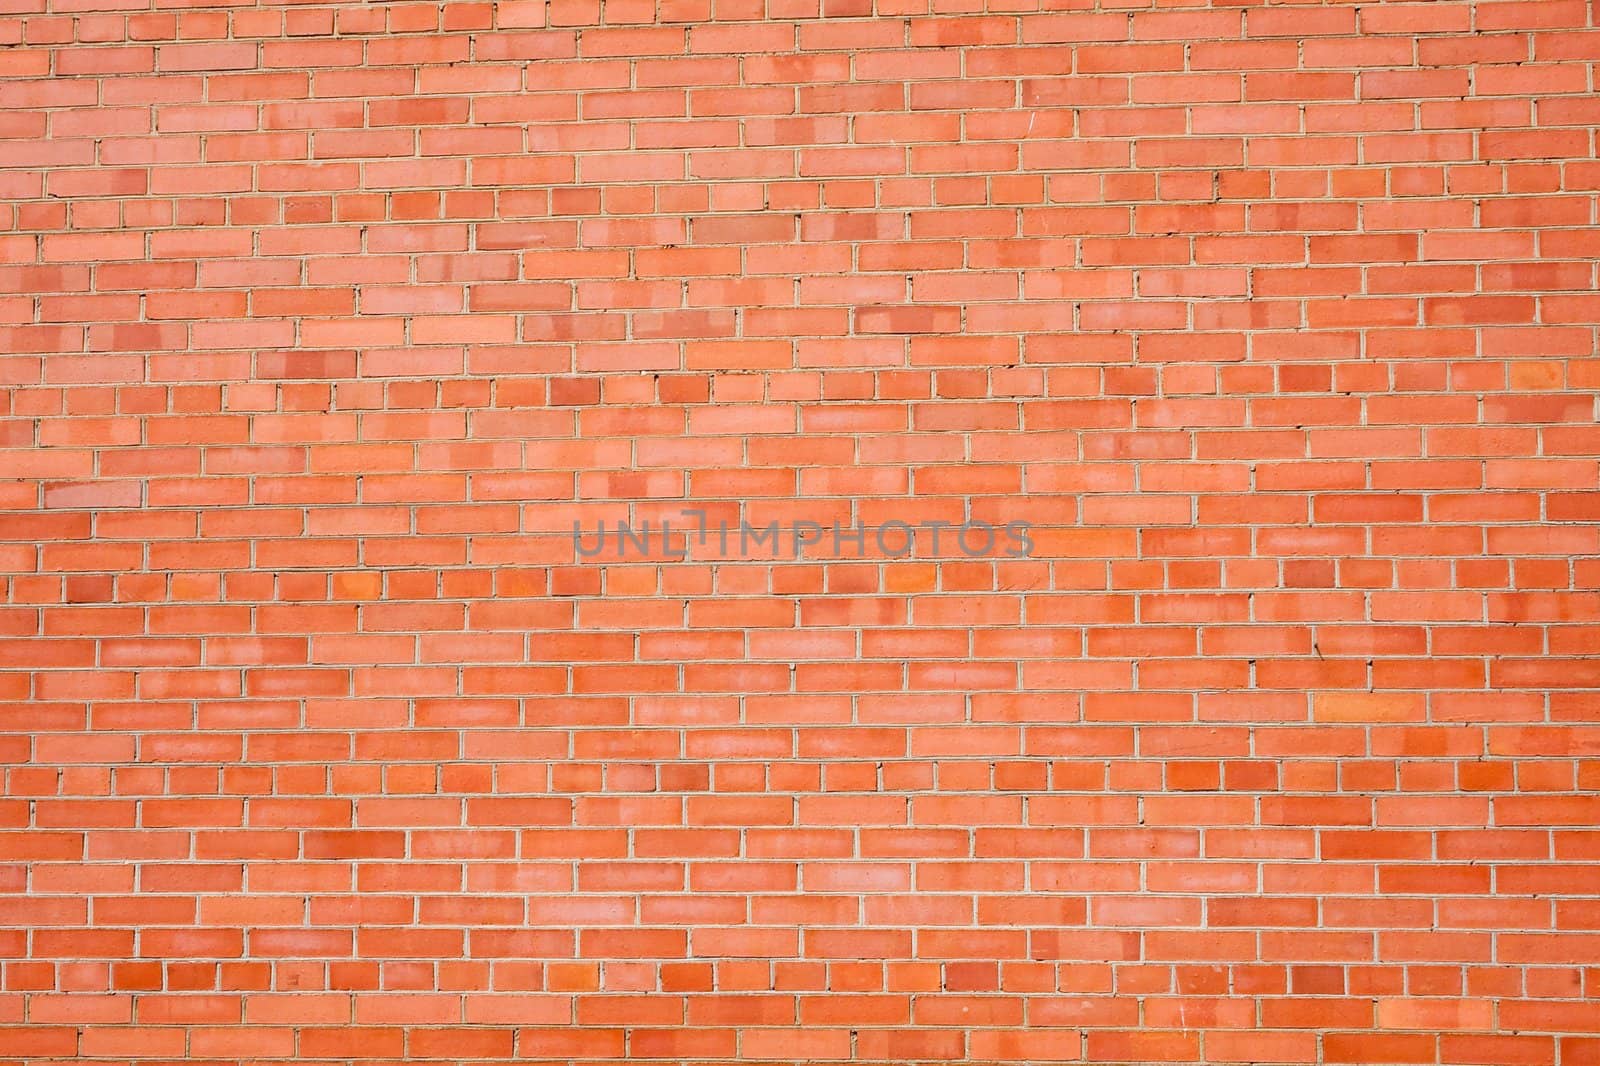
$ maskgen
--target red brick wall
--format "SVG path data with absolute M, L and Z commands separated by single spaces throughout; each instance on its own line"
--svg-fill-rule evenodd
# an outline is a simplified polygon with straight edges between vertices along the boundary
M 0 45 L 0 1061 L 543 1060 L 1577 1064 L 1600 1063 L 1600 593 L 1595 5 L 1577 0 L 1393 3 L 934 0 L 713 0 L 183 5 L 105 0 L 5 0 Z M 867 543 L 635 550 L 575 551 L 572 526 L 673 521 L 688 507 L 728 522 L 866 526 Z M 875 544 L 885 522 L 1028 522 L 1032 555 L 966 554 L 924 529 L 909 559 Z

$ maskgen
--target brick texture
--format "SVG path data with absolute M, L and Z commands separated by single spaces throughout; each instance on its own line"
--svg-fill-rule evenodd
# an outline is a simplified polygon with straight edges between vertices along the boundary
M 1122 0 L 582 0 L 425 3 L 2 0 L 0 44 L 0 1062 L 620 1062 L 1328 1063 L 1571 1066 L 1600 1063 L 1600 516 L 1597 5 L 1581 0 L 1295 3 Z M 675 522 L 690 508 L 716 523 L 861 525 L 867 544 L 584 546 L 572 527 Z M 893 523 L 1029 523 L 1032 554 L 966 554 L 922 525 L 909 556 L 875 541 Z

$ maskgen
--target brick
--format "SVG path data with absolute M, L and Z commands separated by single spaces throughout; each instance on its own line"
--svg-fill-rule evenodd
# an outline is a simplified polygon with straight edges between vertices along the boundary
M 1596 756 L 1598 469 L 1591 5 L 1574 0 L 1279 5 L 945 4 L 472 3 L 380 5 L 21 12 L 6 25 L 0 231 L 0 701 L 0 840 L 0 1047 L 27 1060 L 378 1060 L 1350 1063 L 1546 1066 L 1600 1057 L 1594 1018 Z M 967 555 L 951 525 L 1031 521 L 1031 556 Z M 775 550 L 717 543 L 717 523 L 816 522 L 816 540 Z M 677 543 L 619 550 L 615 523 L 648 521 Z M 570 531 L 605 519 L 614 543 L 584 556 Z M 876 540 L 894 523 L 947 522 L 904 539 Z

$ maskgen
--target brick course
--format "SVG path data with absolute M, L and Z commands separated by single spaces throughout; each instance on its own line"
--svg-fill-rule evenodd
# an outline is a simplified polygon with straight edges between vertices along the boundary
M 1221 0 L 583 0 L 242 5 L 6 0 L 0 38 L 0 1061 L 1052 1062 L 1581 1066 L 1600 1062 L 1600 296 L 1596 296 L 1600 5 L 1579 0 L 1258 3 Z M 683 520 L 687 508 L 717 522 L 831 527 L 817 545 L 582 553 L 570 529 Z M 876 542 L 885 524 L 1027 522 L 1032 555 L 967 554 L 923 529 L 909 558 Z M 865 548 L 830 541 L 834 524 L 866 527 Z

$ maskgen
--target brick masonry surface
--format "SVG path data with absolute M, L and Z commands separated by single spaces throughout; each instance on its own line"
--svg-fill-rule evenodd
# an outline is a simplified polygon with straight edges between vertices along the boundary
M 0 0 L 0 1062 L 1044 1063 L 1600 1064 L 1600 300 L 1599 5 L 1580 0 L 1305 3 L 1139 0 L 529 0 L 431 3 Z

